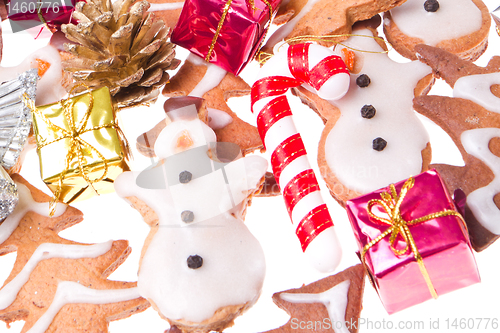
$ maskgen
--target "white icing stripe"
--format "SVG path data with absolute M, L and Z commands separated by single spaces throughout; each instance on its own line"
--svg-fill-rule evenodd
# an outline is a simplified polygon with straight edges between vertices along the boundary
M 269 128 L 264 139 L 265 143 L 266 150 L 270 153 L 274 152 L 276 148 L 284 141 L 291 136 L 296 134 L 297 132 L 295 125 L 291 116 L 286 116 L 277 121 L 273 126 Z
M 48 309 L 31 328 L 27 333 L 43 333 L 48 329 L 54 318 L 63 306 L 67 304 L 83 303 L 88 304 L 102 304 L 113 303 L 132 300 L 140 297 L 138 290 L 138 288 L 121 289 L 111 290 L 101 290 L 91 289 L 83 286 L 78 283 L 69 281 L 63 281 L 58 284 L 57 290 L 54 299 Z
M 486 186 L 478 189 L 474 191 L 467 196 L 467 204 L 477 219 L 486 229 L 495 234 L 500 235 L 500 211 L 495 204 L 493 199 L 496 194 L 500 192 L 500 158 L 493 154 L 488 147 L 490 140 L 496 137 L 500 137 L 500 129 L 496 128 L 481 128 L 463 132 L 461 136 L 461 141 L 466 151 L 486 164 L 491 169 L 495 176 L 494 180 Z
M 204 61 L 199 57 L 191 53 L 186 60 L 196 65 L 204 65 L 208 67 L 205 74 L 198 84 L 195 87 L 188 95 L 202 98 L 204 94 L 216 87 L 217 87 L 224 78 L 227 72 L 218 66 Z
M 281 189 L 284 189 L 289 182 L 298 174 L 305 170 L 307 170 L 311 168 L 307 157 L 308 156 L 304 155 L 297 158 L 291 162 L 284 168 L 279 176 L 279 184 Z
M 391 15 L 394 22 L 402 32 L 408 36 L 422 39 L 427 44 L 433 46 L 437 45 L 441 41 L 459 38 L 470 34 L 481 29 L 482 23 L 481 10 L 470 0 L 439 0 L 439 9 L 435 12 L 427 12 L 424 8 L 423 1 L 407 1 L 399 6 L 391 10 Z
M 277 44 L 286 38 L 292 31 L 296 25 L 313 7 L 319 0 L 309 0 L 297 15 L 293 19 L 289 21 L 274 32 L 270 37 L 266 45 L 272 48 Z
M 295 293 L 283 293 L 279 295 L 285 301 L 293 303 L 323 303 L 327 309 L 329 315 L 330 323 L 335 329 L 335 333 L 350 333 L 345 324 L 346 321 L 345 316 L 348 303 L 348 293 L 350 285 L 350 280 L 346 280 L 324 292 L 315 294 Z
M 233 119 L 229 114 L 223 111 L 216 109 L 211 108 L 207 108 L 208 112 L 208 123 L 209 127 L 215 130 L 223 128 L 232 123 Z
M 162 11 L 166 11 L 173 10 L 182 9 L 184 5 L 184 1 L 180 1 L 182 2 L 162 3 L 150 3 L 150 7 L 148 10 L 149 12 Z
M 453 97 L 463 98 L 471 101 L 493 112 L 500 113 L 500 99 L 492 93 L 490 87 L 496 84 L 500 84 L 500 73 L 490 73 L 486 74 L 461 76 L 455 83 L 453 91 Z
M 18 204 L 12 213 L 0 225 L 0 244 L 6 241 L 18 226 L 20 221 L 27 212 L 32 211 L 43 216 L 49 217 L 49 202 L 41 203 L 35 202 L 31 195 L 31 193 L 25 185 L 15 182 L 18 188 L 19 200 Z M 66 209 L 66 205 L 62 204 L 57 204 L 56 211 L 53 217 L 58 217 L 64 213 Z
M 69 259 L 94 258 L 104 254 L 110 250 L 112 245 L 112 241 L 109 242 L 91 245 L 71 245 L 47 243 L 41 244 L 35 251 L 32 256 L 25 265 L 19 274 L 0 290 L 0 310 L 7 308 L 15 299 L 18 293 L 28 280 L 30 275 L 40 261 L 43 260 L 57 257 Z
M 311 211 L 317 207 L 324 203 L 321 195 L 320 191 L 315 191 L 310 193 L 301 199 L 296 205 L 292 211 L 292 222 L 295 227 L 297 227 L 301 220 Z

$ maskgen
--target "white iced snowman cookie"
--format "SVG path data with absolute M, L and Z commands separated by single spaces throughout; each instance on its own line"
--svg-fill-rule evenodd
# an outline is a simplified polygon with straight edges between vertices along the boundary
M 413 94 L 421 94 L 427 87 L 428 81 L 424 80 L 431 71 L 428 67 L 419 62 L 397 63 L 391 60 L 374 38 L 371 31 L 363 28 L 355 30 L 355 34 L 364 36 L 353 36 L 343 43 L 353 49 L 355 54 L 355 71 L 350 75 L 351 83 L 345 96 L 335 101 L 326 101 L 301 88 L 296 91 L 300 98 L 318 112 L 324 119 L 326 123 L 319 145 L 318 156 L 318 163 L 332 195 L 341 203 L 352 198 L 372 191 L 417 174 L 426 169 L 430 159 L 430 149 L 428 135 L 412 108 Z
M 414 50 L 415 45 L 422 44 L 439 47 L 459 56 L 463 59 L 475 61 L 486 49 L 491 19 L 487 8 L 481 0 L 410 0 L 384 14 L 384 32 L 388 41 L 401 55 L 412 60 L 416 60 L 417 56 Z
M 256 155 L 237 159 L 232 145 L 215 145 L 215 135 L 211 129 L 196 117 L 196 107 L 190 106 L 167 113 L 172 122 L 160 133 L 155 145 L 155 153 L 161 160 L 157 165 L 142 172 L 127 172 L 119 176 L 115 183 L 116 193 L 132 202 L 152 228 L 144 248 L 138 276 L 138 286 L 140 294 L 149 300 L 162 317 L 185 332 L 195 331 L 199 332 L 220 331 L 232 324 L 234 318 L 256 302 L 260 294 L 265 272 L 264 254 L 258 242 L 243 223 L 244 212 L 249 198 L 259 187 L 267 167 L 267 162 Z

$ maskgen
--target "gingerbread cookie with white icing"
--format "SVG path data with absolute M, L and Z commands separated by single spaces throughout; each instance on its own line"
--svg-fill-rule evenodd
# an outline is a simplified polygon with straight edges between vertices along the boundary
M 19 194 L 19 202 L 15 209 L 0 225 L 0 256 L 16 251 L 17 255 L 15 264 L 9 276 L 0 290 L 0 319 L 8 324 L 18 320 L 25 320 L 23 332 L 50 332 L 60 330 L 67 332 L 107 332 L 109 321 L 127 317 L 148 307 L 150 303 L 136 294 L 135 283 L 106 280 L 108 276 L 124 261 L 131 251 L 127 241 L 113 241 L 97 244 L 81 244 L 59 237 L 57 233 L 82 221 L 83 213 L 72 207 L 59 203 L 53 218 L 49 218 L 49 205 L 50 197 L 34 187 L 17 174 L 12 176 L 17 185 Z
M 149 12 L 155 12 L 155 18 L 163 20 L 164 24 L 171 29 L 174 29 L 177 23 L 185 1 L 173 0 L 147 0 L 150 4 Z
M 414 0 L 406 2 L 400 6 L 384 14 L 384 32 L 387 39 L 397 52 L 412 60 L 418 60 L 414 49 L 417 44 L 425 44 L 441 48 L 459 56 L 463 59 L 474 61 L 480 57 L 486 49 L 491 22 L 491 18 L 487 6 L 480 0 Z
M 115 188 L 118 195 L 128 200 L 141 214 L 151 229 L 143 248 L 138 277 L 139 294 L 148 299 L 161 316 L 183 332 L 220 332 L 233 323 L 234 319 L 255 303 L 260 295 L 265 271 L 264 254 L 259 243 L 243 223 L 246 208 L 252 196 L 259 191 L 268 163 L 262 158 L 254 155 L 242 157 L 237 145 L 230 143 L 216 143 L 215 133 L 197 116 L 196 104 L 187 105 L 168 112 L 169 124 L 162 130 L 155 143 L 155 155 L 162 159 L 155 165 L 141 172 L 126 172 L 120 175 L 115 182 Z
M 250 86 L 241 78 L 225 71 L 219 67 L 215 65 L 207 63 L 200 58 L 191 54 L 180 68 L 178 72 L 163 89 L 163 95 L 169 97 L 187 96 L 200 97 L 206 101 L 208 123 L 215 132 L 217 136 L 217 141 L 222 142 L 232 142 L 239 145 L 244 155 L 253 151 L 262 149 L 263 145 L 258 132 L 257 128 L 241 120 L 233 110 L 226 103 L 229 98 L 242 96 L 250 94 Z M 149 146 L 153 147 L 157 136 L 164 125 L 157 124 L 155 132 L 149 132 Z M 145 142 L 139 142 L 143 151 L 146 144 Z
M 460 151 L 465 165 L 459 166 L 436 164 L 431 166 L 439 171 L 451 194 L 459 188 L 467 196 L 465 216 L 473 248 L 477 251 L 484 250 L 500 236 L 500 171 L 499 167 L 500 145 L 500 57 L 494 56 L 486 67 L 480 67 L 443 50 L 420 44 L 416 48 L 420 58 L 453 87 L 453 97 L 437 96 L 423 96 L 415 98 L 414 103 L 415 110 L 429 118 L 446 131 Z
M 358 333 L 358 321 L 362 307 L 365 271 L 362 265 L 358 264 L 334 275 L 296 289 L 287 290 L 273 295 L 273 301 L 292 317 L 285 325 L 265 333 L 317 332 L 324 333 Z
M 427 170 L 431 155 L 428 134 L 412 108 L 412 100 L 415 95 L 426 93 L 432 80 L 430 68 L 419 62 L 397 63 L 389 58 L 379 40 L 373 38 L 373 26 L 377 26 L 377 20 L 373 19 L 354 28 L 355 35 L 342 43 L 354 50 L 355 58 L 354 70 L 350 76 L 350 87 L 345 96 L 335 101 L 327 101 L 303 88 L 296 89 L 295 94 L 299 96 L 303 102 L 313 108 L 325 120 L 325 126 L 319 143 L 318 162 L 321 172 L 333 197 L 342 205 L 345 201 Z
M 283 24 L 268 40 L 263 49 L 266 52 L 271 53 L 274 46 L 278 43 L 293 37 L 346 35 L 351 33 L 351 27 L 355 22 L 369 19 L 379 13 L 387 11 L 405 2 L 405 0 L 349 0 L 339 1 L 317 0 L 290 0 L 281 6 L 274 21 L 275 24 Z M 323 41 L 318 42 L 322 45 L 329 46 L 333 45 L 333 40 L 340 41 L 347 39 L 348 36 L 337 36 L 329 42 Z

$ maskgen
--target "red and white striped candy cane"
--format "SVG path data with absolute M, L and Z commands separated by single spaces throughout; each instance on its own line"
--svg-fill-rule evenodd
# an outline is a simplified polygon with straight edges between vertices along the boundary
M 303 250 L 317 269 L 324 272 L 333 271 L 341 260 L 341 250 L 328 209 L 321 196 L 318 183 L 314 173 L 310 166 L 302 140 L 294 125 L 291 110 L 285 93 L 291 88 L 301 86 L 311 89 L 324 99 L 339 99 L 347 92 L 349 85 L 349 72 L 342 59 L 327 48 L 314 44 L 306 43 L 285 47 L 264 64 L 259 74 L 259 78 L 252 87 L 251 96 L 252 110 L 257 116 L 257 126 L 264 145 L 268 151 L 272 152 L 271 163 L 275 177 L 282 191 L 286 206 Z

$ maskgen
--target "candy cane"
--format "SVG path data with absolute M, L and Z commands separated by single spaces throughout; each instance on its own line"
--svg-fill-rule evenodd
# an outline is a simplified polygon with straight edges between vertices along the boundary
M 314 173 L 309 164 L 302 140 L 293 123 L 291 110 L 285 93 L 291 88 L 303 85 L 307 89 L 316 92 L 319 97 L 329 100 L 341 98 L 347 91 L 349 86 L 349 73 L 342 59 L 327 48 L 318 45 L 306 43 L 285 47 L 264 64 L 259 74 L 259 78 L 253 86 L 251 92 L 252 110 L 257 116 L 257 124 L 261 138 L 267 150 L 272 152 L 271 163 L 275 177 L 282 191 L 286 206 L 303 250 L 317 269 L 324 272 L 333 271 L 337 266 L 341 257 L 341 250 L 328 209 L 321 196 L 318 183 Z

